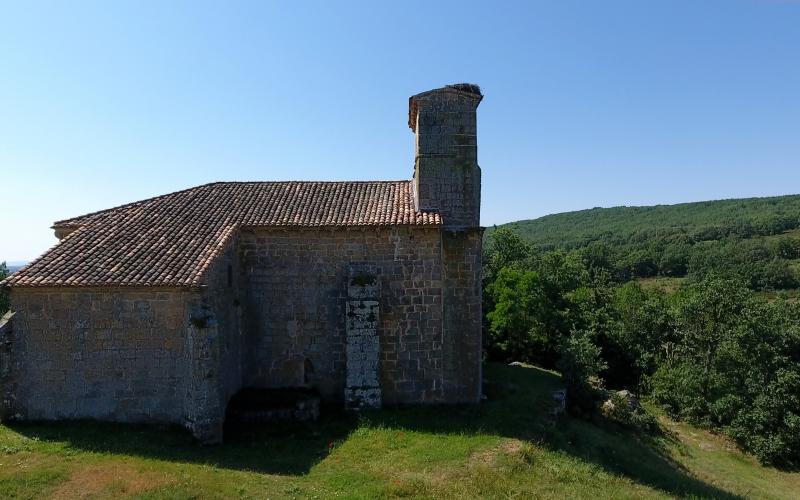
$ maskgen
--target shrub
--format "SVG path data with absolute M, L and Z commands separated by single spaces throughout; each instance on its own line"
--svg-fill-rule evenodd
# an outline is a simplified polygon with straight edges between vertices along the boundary
M 561 372 L 567 388 L 567 394 L 568 408 L 575 413 L 587 413 L 593 410 L 600 396 L 590 383 L 590 379 L 599 379 L 599 373 L 607 367 L 601 356 L 600 348 L 595 345 L 592 340 L 592 333 L 585 331 L 575 331 L 561 343 L 561 357 L 557 365 Z
M 660 366 L 650 379 L 651 395 L 655 401 L 659 403 L 670 416 L 696 423 L 703 421 L 708 412 L 708 407 L 702 394 L 703 388 L 701 367 L 693 363 L 677 362 L 679 363 L 666 363 Z

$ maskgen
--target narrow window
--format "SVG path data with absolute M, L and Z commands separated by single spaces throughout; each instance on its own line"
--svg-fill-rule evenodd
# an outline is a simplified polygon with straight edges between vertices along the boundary
M 233 283 L 232 266 L 228 264 L 227 269 L 227 285 L 228 287 L 232 287 Z

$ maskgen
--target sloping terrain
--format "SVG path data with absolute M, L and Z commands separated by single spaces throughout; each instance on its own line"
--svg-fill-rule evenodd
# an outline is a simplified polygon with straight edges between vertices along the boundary
M 562 385 L 559 375 L 533 367 L 493 365 L 487 366 L 487 401 L 476 407 L 387 410 L 353 416 L 330 414 L 316 424 L 259 430 L 229 429 L 224 446 L 198 447 L 184 432 L 90 423 L 50 424 L 13 424 L 0 426 L 0 496 L 11 498 L 383 498 L 407 497 L 436 498 L 659 498 L 682 496 L 729 498 L 788 498 L 800 491 L 800 475 L 763 467 L 737 450 L 726 440 L 684 424 L 663 420 L 663 435 L 642 435 L 603 421 L 589 422 L 565 417 L 553 427 L 547 414 L 553 405 L 552 392 Z

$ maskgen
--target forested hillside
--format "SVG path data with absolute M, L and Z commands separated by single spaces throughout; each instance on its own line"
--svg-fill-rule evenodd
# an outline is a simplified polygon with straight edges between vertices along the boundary
M 754 289 L 786 289 L 799 287 L 800 277 L 800 195 L 776 197 L 741 199 L 643 207 L 598 208 L 552 215 L 533 220 L 524 220 L 504 225 L 540 250 L 563 249 L 581 249 L 588 261 L 613 268 L 616 280 L 625 281 L 633 277 L 704 275 L 711 271 L 730 277 L 742 278 Z M 486 231 L 488 237 L 495 228 Z
M 726 433 L 763 462 L 787 467 L 800 467 L 800 303 L 789 292 L 767 293 L 763 291 L 797 288 L 800 280 L 800 196 L 718 201 L 669 206 L 592 209 L 513 223 L 488 231 L 484 254 L 485 347 L 490 360 L 530 362 L 561 371 L 568 389 L 571 412 L 588 417 L 600 411 L 614 413 L 620 402 L 608 399 L 608 389 L 628 389 L 658 405 L 675 418 Z M 652 276 L 685 277 L 669 288 L 642 286 Z M 635 426 L 649 420 L 642 415 L 629 415 L 623 419 Z

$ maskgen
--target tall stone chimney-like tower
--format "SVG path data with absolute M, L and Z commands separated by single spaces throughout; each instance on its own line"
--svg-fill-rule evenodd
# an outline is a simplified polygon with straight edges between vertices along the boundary
M 481 172 L 477 160 L 476 110 L 483 97 L 478 86 L 471 84 L 456 84 L 411 96 L 409 103 L 409 126 L 415 134 L 414 201 L 418 210 L 436 210 L 441 214 L 443 225 L 441 234 L 442 284 L 442 350 L 441 354 L 442 386 L 445 402 L 458 403 L 472 403 L 480 401 L 482 390 L 482 350 L 481 255 L 483 230 L 480 226 L 480 204 Z
M 445 229 L 456 230 L 480 227 L 480 197 L 481 173 L 477 160 L 477 141 L 476 110 L 483 97 L 477 85 L 464 83 L 451 85 L 414 95 L 409 100 L 409 126 L 415 134 L 415 164 L 413 182 L 416 208 L 420 210 L 435 210 L 441 214 Z

